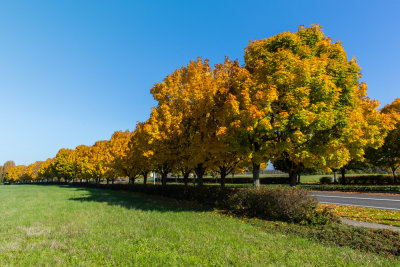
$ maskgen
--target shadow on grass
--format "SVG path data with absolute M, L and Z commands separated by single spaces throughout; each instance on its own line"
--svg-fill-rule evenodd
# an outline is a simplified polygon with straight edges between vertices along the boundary
M 70 198 L 67 200 L 82 202 L 94 202 L 105 203 L 111 206 L 119 206 L 128 209 L 133 209 L 147 211 L 172 212 L 195 211 L 199 211 L 210 210 L 210 209 L 194 202 L 184 201 L 179 201 L 174 199 L 161 196 L 141 193 L 136 192 L 120 191 L 106 189 L 88 188 L 84 188 L 66 185 L 56 185 L 59 187 L 72 189 L 76 191 L 82 191 L 83 195 L 82 197 Z

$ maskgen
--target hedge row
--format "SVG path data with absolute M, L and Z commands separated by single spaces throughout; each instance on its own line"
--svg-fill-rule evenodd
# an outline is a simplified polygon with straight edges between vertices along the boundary
M 392 184 L 394 183 L 394 179 L 392 175 L 361 175 L 357 176 L 349 176 L 345 178 L 346 180 L 346 184 L 362 184 L 367 185 L 365 184 L 372 185 L 387 185 Z M 341 177 L 339 177 L 339 183 L 343 182 Z
M 289 184 L 289 177 L 262 177 L 264 178 L 260 178 L 260 183 L 263 184 Z M 249 177 L 238 177 L 232 178 L 229 177 L 225 178 L 225 183 L 228 184 L 249 184 L 253 183 L 253 178 Z M 216 183 L 220 183 L 220 178 L 203 178 L 203 183 L 207 184 Z M 173 183 L 175 182 L 180 183 L 184 183 L 184 182 L 183 178 L 167 178 L 167 183 Z M 193 178 L 189 178 L 188 181 L 190 183 L 195 183 L 197 179 Z
M 291 187 L 278 187 L 273 189 L 264 187 L 253 189 L 228 187 L 224 188 L 213 186 L 191 186 L 185 187 L 181 185 L 170 185 L 166 186 L 156 185 L 128 184 L 102 184 L 80 183 L 70 184 L 74 186 L 136 192 L 147 194 L 163 196 L 180 200 L 195 201 L 203 205 L 210 207 L 223 209 L 229 212 L 244 216 L 278 220 L 290 222 L 313 224 L 325 224 L 335 219 L 329 214 L 317 212 L 317 202 L 316 198 L 309 195 L 307 190 Z
M 346 176 L 345 180 L 345 184 L 341 176 L 340 175 L 338 180 L 340 184 L 357 185 L 355 184 L 362 185 L 390 185 L 394 184 L 394 179 L 392 175 L 360 175 L 356 176 Z M 332 178 L 331 176 L 325 176 L 320 178 L 320 183 L 323 184 L 331 184 L 333 183 Z
M 333 184 L 331 185 L 299 185 L 296 187 L 300 188 L 312 190 L 331 191 L 339 191 L 360 192 L 383 192 L 400 193 L 400 186 L 392 185 L 341 185 Z

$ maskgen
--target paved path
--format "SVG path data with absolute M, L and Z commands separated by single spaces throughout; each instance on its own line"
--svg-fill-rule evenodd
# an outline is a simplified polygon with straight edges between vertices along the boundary
M 348 205 L 353 206 L 357 206 L 371 208 L 390 210 L 400 211 L 400 195 L 371 194 L 365 193 L 351 193 L 329 192 L 314 191 L 310 194 L 317 197 L 319 202 L 323 204 Z

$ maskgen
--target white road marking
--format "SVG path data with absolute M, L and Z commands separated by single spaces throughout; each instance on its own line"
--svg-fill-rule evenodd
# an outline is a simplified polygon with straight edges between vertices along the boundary
M 389 201 L 400 202 L 400 199 L 383 199 L 373 198 L 357 197 L 344 197 L 340 196 L 324 195 L 314 195 L 314 194 L 311 196 L 324 197 L 335 198 L 352 199 L 369 200 L 387 201 Z
M 320 202 L 318 203 L 325 204 L 341 205 L 354 206 L 369 208 L 374 208 L 378 209 L 393 210 L 400 211 L 400 209 L 395 208 L 383 207 L 367 206 L 363 205 L 349 204 L 340 203 L 324 202 Z

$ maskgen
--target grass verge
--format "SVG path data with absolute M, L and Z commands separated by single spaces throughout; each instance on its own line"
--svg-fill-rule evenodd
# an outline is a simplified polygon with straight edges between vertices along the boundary
M 388 230 L 380 230 L 363 228 L 340 224 L 334 224 L 319 226 L 306 226 L 282 222 L 259 221 L 252 219 L 250 223 L 270 233 L 279 233 L 291 236 L 304 237 L 310 240 L 319 242 L 323 244 L 342 247 L 346 246 L 355 249 L 373 253 L 377 253 L 381 255 L 390 257 L 395 256 L 400 256 L 400 233 Z
M 95 266 L 102 265 L 137 265 L 141 266 L 158 265 L 213 265 L 217 266 L 236 265 L 250 266 L 259 265 L 320 266 L 354 266 L 365 265 L 370 266 L 383 265 L 392 266 L 398 264 L 397 258 L 385 258 L 380 255 L 355 250 L 345 246 L 339 247 L 321 244 L 316 240 L 269 229 L 263 229 L 249 223 L 245 223 L 243 219 L 227 216 L 215 216 L 214 211 L 202 211 L 169 199 L 133 193 L 126 193 L 108 190 L 62 186 L 13 185 L 0 187 L 0 266 L 53 265 Z

